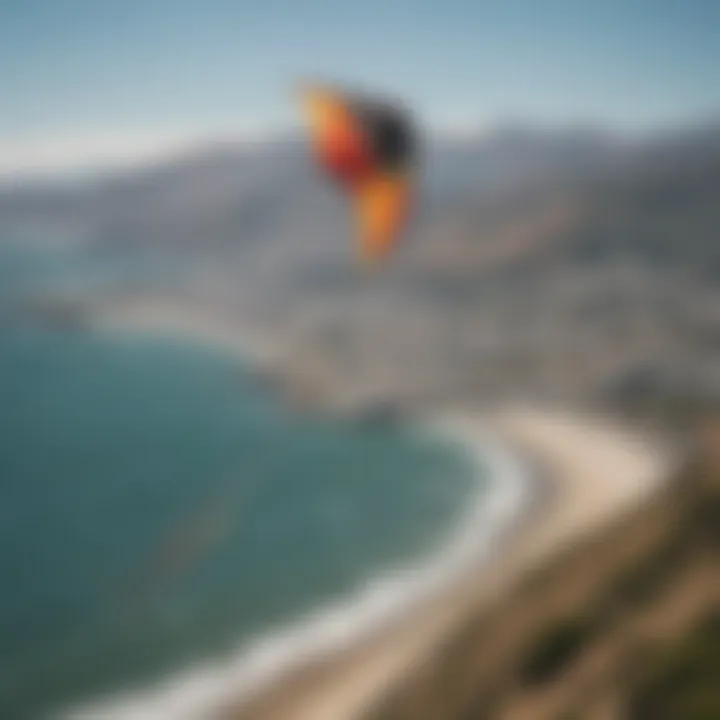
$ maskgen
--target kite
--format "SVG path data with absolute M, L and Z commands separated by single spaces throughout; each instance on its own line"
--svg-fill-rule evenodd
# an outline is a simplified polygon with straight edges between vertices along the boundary
M 339 90 L 328 86 L 311 85 L 301 88 L 301 97 L 308 119 L 314 155 L 322 171 L 347 194 L 353 207 L 356 224 L 358 250 L 361 260 L 372 263 L 385 259 L 395 247 L 405 230 L 413 202 L 415 159 L 415 144 L 411 124 L 405 111 L 397 104 Z

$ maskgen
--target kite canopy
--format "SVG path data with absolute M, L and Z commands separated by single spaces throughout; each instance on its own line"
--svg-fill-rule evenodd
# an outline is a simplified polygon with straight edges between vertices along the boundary
M 404 230 L 412 203 L 415 157 L 414 141 L 409 121 L 401 108 L 395 105 L 324 86 L 311 85 L 301 88 L 301 95 L 308 117 L 315 156 L 322 170 L 348 193 L 355 210 L 360 257 L 367 261 L 377 261 L 387 256 L 399 240 Z

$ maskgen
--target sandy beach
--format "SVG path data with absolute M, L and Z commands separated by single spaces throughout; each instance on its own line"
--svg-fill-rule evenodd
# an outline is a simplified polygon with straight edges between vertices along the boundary
M 541 481 L 547 485 L 540 498 L 513 533 L 495 547 L 492 556 L 432 601 L 382 633 L 332 657 L 311 659 L 307 666 L 283 679 L 251 704 L 233 707 L 222 716 L 244 719 L 340 720 L 363 717 L 375 700 L 412 670 L 467 617 L 511 590 L 524 574 L 538 568 L 582 537 L 598 531 L 642 503 L 661 485 L 671 469 L 671 459 L 643 434 L 610 421 L 546 408 L 513 407 L 477 418 L 465 415 L 445 419 L 465 441 L 471 441 L 474 431 L 485 439 L 488 428 L 527 456 L 542 473 Z
M 426 657 L 466 619 L 509 592 L 528 573 L 541 568 L 565 548 L 600 530 L 643 503 L 669 476 L 673 461 L 663 443 L 613 419 L 544 406 L 515 406 L 483 410 L 460 410 L 434 416 L 429 423 L 468 447 L 485 452 L 489 437 L 525 460 L 531 485 L 531 502 L 506 530 L 497 537 L 460 576 L 398 618 L 341 650 L 313 656 L 254 693 L 224 704 L 217 717 L 245 720 L 349 720 L 362 717 L 374 703 Z M 269 348 L 240 332 L 232 318 L 223 319 L 201 309 L 186 310 L 170 303 L 152 301 L 113 307 L 100 315 L 103 327 L 179 334 L 242 351 L 243 356 L 259 363 L 273 355 Z

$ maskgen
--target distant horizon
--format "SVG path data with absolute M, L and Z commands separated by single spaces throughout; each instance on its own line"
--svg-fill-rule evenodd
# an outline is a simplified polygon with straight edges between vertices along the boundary
M 62 133 L 44 137 L 30 135 L 10 138 L 0 137 L 0 183 L 17 180 L 22 182 L 137 169 L 164 163 L 220 145 L 245 146 L 261 146 L 291 138 L 302 137 L 303 129 L 300 125 L 275 126 L 271 128 L 240 126 L 219 127 L 138 127 L 106 132 Z M 720 112 L 688 120 L 668 123 L 651 128 L 629 129 L 610 123 L 581 118 L 551 121 L 510 117 L 425 127 L 427 138 L 444 141 L 477 142 L 490 141 L 494 135 L 513 129 L 552 133 L 589 132 L 622 140 L 635 141 L 677 132 L 690 132 L 720 125 Z
M 131 164 L 209 135 L 280 134 L 299 119 L 291 88 L 298 79 L 317 77 L 374 92 L 398 94 L 430 130 L 489 128 L 514 118 L 530 124 L 600 126 L 635 135 L 720 114 L 719 45 L 720 4 L 713 0 L 607 0 L 603 3 L 570 0 L 548 0 L 540 5 L 523 0 L 473 2 L 466 0 L 367 0 L 336 3 L 325 0 L 305 0 L 301 14 L 293 0 L 122 0 L 7 0 L 0 4 L 0 65 L 3 69 L 5 103 L 0 118 L 0 173 L 76 168 L 104 162 Z

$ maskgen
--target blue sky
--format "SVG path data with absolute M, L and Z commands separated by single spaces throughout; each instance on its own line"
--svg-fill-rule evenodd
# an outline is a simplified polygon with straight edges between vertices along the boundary
M 297 122 L 289 88 L 295 78 L 314 75 L 355 82 L 404 95 L 429 125 L 468 125 L 510 118 L 548 122 L 590 121 L 640 129 L 709 116 L 720 109 L 720 3 L 715 0 L 510 0 L 490 2 L 475 0 L 0 0 L 0 66 L 4 95 L 0 109 L 0 142 L 20 142 L 23 137 L 81 136 L 171 130 L 234 128 L 282 128 Z

